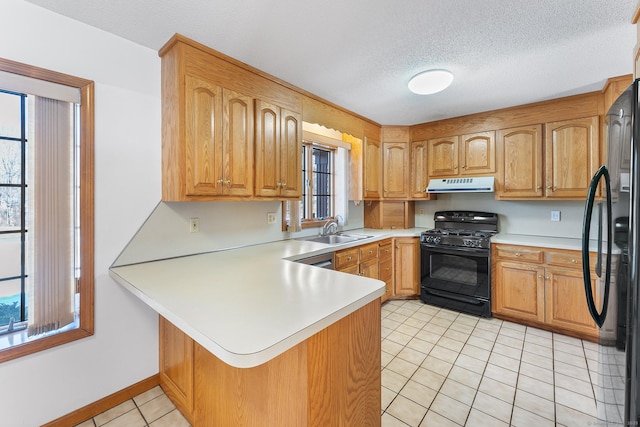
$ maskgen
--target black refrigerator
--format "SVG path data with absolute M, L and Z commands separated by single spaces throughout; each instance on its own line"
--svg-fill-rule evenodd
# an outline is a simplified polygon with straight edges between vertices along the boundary
M 592 378 L 598 418 L 602 425 L 640 425 L 640 385 L 638 368 L 640 320 L 638 315 L 640 274 L 638 270 L 640 263 L 640 219 L 638 215 L 640 208 L 640 111 L 638 96 L 638 80 L 635 80 L 612 105 L 604 118 L 607 159 L 594 175 L 588 192 L 583 222 L 582 253 L 586 303 L 590 313 L 600 330 L 600 340 L 597 347 L 596 378 Z M 622 217 L 626 221 L 628 215 L 627 245 L 621 244 L 620 230 L 613 239 Z M 598 260 L 595 266 L 589 266 L 589 251 L 598 251 Z M 628 200 L 628 206 L 614 214 L 612 205 L 618 201 L 623 207 Z M 591 277 L 592 267 L 598 277 Z M 612 245 L 615 240 L 621 247 Z

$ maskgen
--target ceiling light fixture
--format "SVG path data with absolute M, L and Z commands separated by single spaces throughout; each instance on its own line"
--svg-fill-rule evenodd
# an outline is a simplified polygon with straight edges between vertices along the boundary
M 408 84 L 409 89 L 416 94 L 425 95 L 437 93 L 447 88 L 453 82 L 453 74 L 447 70 L 439 69 L 435 69 L 422 72 L 412 77 Z

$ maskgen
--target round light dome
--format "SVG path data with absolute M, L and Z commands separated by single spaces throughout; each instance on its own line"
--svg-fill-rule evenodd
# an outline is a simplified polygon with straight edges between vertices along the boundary
M 438 69 L 434 70 L 427 70 L 412 77 L 408 84 L 409 89 L 416 94 L 424 95 L 437 93 L 447 88 L 453 82 L 453 74 L 447 70 Z

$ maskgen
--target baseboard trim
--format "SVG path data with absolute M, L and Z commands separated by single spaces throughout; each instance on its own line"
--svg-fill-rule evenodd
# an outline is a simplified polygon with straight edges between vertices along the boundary
M 65 427 L 77 425 L 103 412 L 128 400 L 160 384 L 160 378 L 158 373 L 115 393 L 112 394 L 61 417 L 45 424 L 41 427 Z

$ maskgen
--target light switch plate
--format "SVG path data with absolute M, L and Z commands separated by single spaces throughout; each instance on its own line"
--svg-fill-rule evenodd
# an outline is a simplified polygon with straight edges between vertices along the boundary
M 268 212 L 270 213 L 267 213 L 267 223 L 270 224 L 275 224 L 276 222 L 276 213 L 272 212 Z
M 552 211 L 551 212 L 551 221 L 558 222 L 561 220 L 561 212 L 556 210 Z

